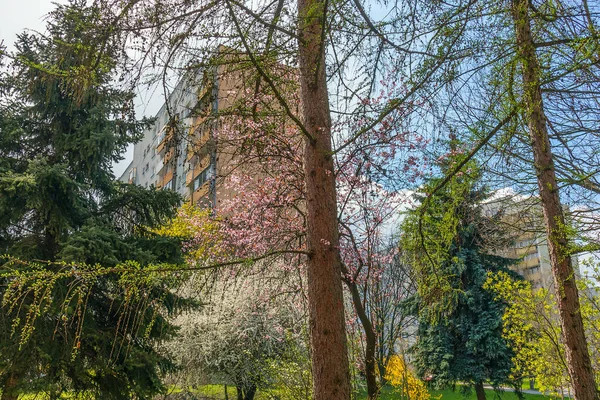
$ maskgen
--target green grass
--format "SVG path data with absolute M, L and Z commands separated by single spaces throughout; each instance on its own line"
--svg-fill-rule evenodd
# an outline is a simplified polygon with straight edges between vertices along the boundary
M 455 392 L 450 389 L 442 390 L 431 390 L 432 400 L 476 400 L 476 396 L 473 389 L 470 394 L 466 396 L 461 393 L 459 387 Z M 196 390 L 193 390 L 194 393 L 203 395 L 216 400 L 222 400 L 225 398 L 224 393 L 224 387 L 221 385 L 206 385 L 200 387 Z M 516 394 L 512 392 L 502 392 L 498 393 L 492 390 L 486 390 L 486 396 L 488 400 L 519 400 Z M 399 398 L 390 387 L 384 387 L 379 400 L 395 400 Z M 524 400 L 551 400 L 551 397 L 540 395 L 523 394 Z M 254 400 L 272 400 L 272 397 L 265 393 L 258 391 Z M 366 388 L 356 393 L 355 400 L 367 400 Z M 235 387 L 228 385 L 228 393 L 229 399 L 236 399 L 236 394 Z
M 465 396 L 459 390 L 453 391 L 450 388 L 445 390 L 431 390 L 432 400 L 477 400 L 473 389 L 469 395 Z M 204 396 L 216 400 L 221 400 L 225 399 L 223 385 L 206 385 L 190 391 L 196 394 Z M 498 393 L 491 390 L 486 390 L 486 395 L 488 400 L 519 400 L 516 394 L 512 392 L 502 392 Z M 395 400 L 399 398 L 390 387 L 384 387 L 379 400 Z M 551 397 L 540 395 L 523 394 L 524 400 L 551 400 Z M 19 400 L 43 400 L 43 396 L 32 394 L 20 395 Z M 255 400 L 272 400 L 272 396 L 260 391 L 256 394 Z M 228 393 L 229 399 L 233 400 L 237 398 L 235 387 L 228 385 Z M 365 388 L 357 393 L 354 400 L 366 400 L 367 396 Z M 170 393 L 182 392 L 182 388 L 171 388 Z M 64 395 L 62 399 L 74 399 L 74 396 Z
M 441 400 L 475 400 L 476 396 L 473 389 L 470 394 L 466 396 L 461 393 L 459 387 L 455 392 L 450 389 L 442 390 L 433 390 L 430 392 L 432 396 L 432 400 L 439 398 Z M 492 390 L 485 390 L 487 399 L 490 400 L 518 400 L 518 396 L 512 392 L 496 392 Z M 384 387 L 381 393 L 380 400 L 394 400 L 399 397 L 394 393 L 392 388 L 388 387 Z M 523 394 L 524 400 L 550 400 L 551 397 L 541 395 Z M 365 400 L 367 397 L 365 389 L 357 394 L 356 399 L 359 400 Z
M 437 396 L 441 395 L 441 399 L 446 400 L 472 400 L 477 398 L 473 389 L 470 394 L 471 395 L 465 396 L 459 390 L 455 391 L 448 389 L 446 390 L 431 391 L 432 396 Z M 513 392 L 496 392 L 492 390 L 485 390 L 487 399 L 518 400 L 518 396 Z M 523 398 L 526 400 L 537 400 L 550 399 L 552 398 L 543 395 L 523 394 Z

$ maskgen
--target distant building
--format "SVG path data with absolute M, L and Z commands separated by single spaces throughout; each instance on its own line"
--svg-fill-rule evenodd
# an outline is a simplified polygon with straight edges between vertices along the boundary
M 240 98 L 252 81 L 248 76 L 248 69 L 240 68 L 235 61 L 227 62 L 232 59 L 232 55 L 223 53 L 224 48 L 219 50 L 220 63 L 215 63 L 193 73 L 186 74 L 179 82 L 156 116 L 156 121 L 153 126 L 145 131 L 142 140 L 134 145 L 134 155 L 132 161 L 120 177 L 120 181 L 143 186 L 174 190 L 191 203 L 215 208 L 217 202 L 216 177 L 222 176 L 223 169 L 227 162 L 227 157 L 222 157 L 216 145 L 215 136 L 218 114 L 231 107 Z
M 177 191 L 184 196 L 188 195 L 188 188 L 185 184 L 185 177 L 188 166 L 183 157 L 173 157 L 177 155 L 185 154 L 187 144 L 182 140 L 177 147 L 171 143 L 167 144 L 172 137 L 174 132 L 173 125 L 176 121 L 184 126 L 191 126 L 193 119 L 191 112 L 197 104 L 199 87 L 196 77 L 189 76 L 181 80 L 169 97 L 169 105 L 164 104 L 156 116 L 154 125 L 145 131 L 142 140 L 135 144 L 133 159 L 119 179 L 121 181 L 146 187 L 167 188 Z
M 509 192 L 498 194 L 484 204 L 484 212 L 488 215 L 493 215 L 499 213 L 501 222 L 504 226 L 504 231 L 508 233 L 512 244 L 497 252 L 503 257 L 521 260 L 510 268 L 515 271 L 531 283 L 533 289 L 544 288 L 552 292 L 554 291 L 554 280 L 551 267 L 542 209 L 538 198 L 520 196 Z M 573 257 L 575 272 L 579 276 L 577 258 Z

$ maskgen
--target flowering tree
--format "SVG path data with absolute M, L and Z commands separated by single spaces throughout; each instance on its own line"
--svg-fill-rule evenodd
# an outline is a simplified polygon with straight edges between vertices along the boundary
M 356 318 L 364 333 L 364 370 L 369 398 L 378 398 L 377 369 L 381 383 L 385 381 L 385 368 L 403 328 L 403 319 L 399 307 L 400 302 L 411 294 L 411 280 L 407 270 L 402 266 L 398 256 L 397 233 L 400 212 L 410 203 L 410 191 L 406 190 L 409 184 L 418 180 L 423 174 L 427 158 L 418 156 L 429 141 L 408 129 L 407 114 L 412 104 L 389 113 L 376 128 L 367 129 L 379 115 L 374 111 L 406 89 L 395 81 L 391 71 L 389 80 L 380 81 L 380 91 L 377 97 L 362 99 L 365 111 L 361 118 L 339 119 L 336 130 L 340 143 L 336 161 L 336 178 L 339 208 L 340 242 L 343 281 L 349 290 Z M 359 139 L 349 142 L 355 132 L 363 132 Z
M 304 320 L 291 296 L 280 295 L 276 284 L 254 276 L 245 276 L 235 280 L 222 278 L 202 291 L 205 304 L 201 311 L 189 313 L 179 319 L 181 327 L 180 336 L 176 341 L 171 342 L 168 347 L 182 367 L 182 373 L 188 383 L 204 383 L 198 381 L 198 377 L 207 376 L 214 381 L 234 385 L 238 393 L 238 399 L 252 400 L 259 389 L 267 389 L 272 385 L 275 375 L 272 366 L 272 362 L 283 358 L 292 351 L 292 347 L 302 346 Z
M 273 105 L 273 97 L 262 94 L 243 97 L 236 105 L 237 115 L 223 119 L 215 133 L 215 145 L 220 158 L 225 161 L 217 178 L 217 206 L 214 215 L 206 214 L 189 218 L 188 226 L 209 224 L 207 218 L 218 224 L 219 239 L 216 243 L 213 234 L 201 229 L 188 240 L 190 250 L 213 242 L 219 249 L 193 261 L 207 268 L 269 259 L 268 265 L 276 265 L 285 271 L 306 277 L 306 256 L 310 256 L 307 246 L 307 210 L 301 134 L 282 111 Z M 339 207 L 341 276 L 347 287 L 358 319 L 365 334 L 365 369 L 370 397 L 377 397 L 376 349 L 383 381 L 387 359 L 393 354 L 395 341 L 401 333 L 399 303 L 410 291 L 408 275 L 391 272 L 398 264 L 396 247 L 390 244 L 400 210 L 408 200 L 405 191 L 399 190 L 398 179 L 402 177 L 414 182 L 423 172 L 416 166 L 424 161 L 414 155 L 428 143 L 423 137 L 410 133 L 401 123 L 406 111 L 398 110 L 383 120 L 380 128 L 367 131 L 354 143 L 344 142 L 342 138 L 362 129 L 373 121 L 368 112 L 357 122 L 353 120 L 337 120 L 336 131 L 342 143 L 335 159 L 335 170 L 329 172 L 336 181 Z M 382 81 L 383 88 L 378 98 L 363 102 L 373 108 L 402 89 Z M 260 118 L 251 117 L 253 109 L 260 109 Z M 297 291 L 301 286 L 286 288 Z M 324 246 L 332 244 L 323 238 Z

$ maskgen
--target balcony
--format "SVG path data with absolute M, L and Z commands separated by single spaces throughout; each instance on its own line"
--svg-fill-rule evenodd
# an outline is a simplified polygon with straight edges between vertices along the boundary
M 530 259 L 526 259 L 519 264 L 519 267 L 522 268 L 530 268 L 541 265 L 540 264 L 540 261 L 538 257 L 537 257 Z
M 175 149 L 176 148 L 172 147 L 165 153 L 163 160 L 163 164 L 165 164 L 165 165 L 169 163 L 175 154 Z
M 158 177 L 156 185 L 156 188 L 159 189 L 163 188 L 164 185 L 172 180 L 174 173 L 174 171 L 172 167 L 168 165 L 165 165 L 161 170 Z
M 194 191 L 193 191 L 190 197 L 191 204 L 195 205 L 202 200 L 208 197 L 209 191 L 209 184 L 205 184 Z
M 206 134 L 202 137 L 188 144 L 187 149 L 186 160 L 190 162 L 194 162 L 205 157 L 209 154 L 210 150 L 208 145 L 209 141 L 209 136 L 210 135 Z
M 132 168 L 128 176 L 128 183 L 131 184 L 136 184 L 137 176 L 137 168 Z
M 156 148 L 156 153 L 159 154 L 167 147 L 167 143 L 168 143 L 173 139 L 174 133 L 174 129 L 169 128 L 165 127 L 166 128 L 163 128 L 167 130 L 165 134 L 161 136 L 159 136 L 159 141 Z
M 190 185 L 193 181 L 194 179 L 198 177 L 198 175 L 208 167 L 210 163 L 210 159 L 208 157 L 204 157 L 204 158 L 194 164 L 193 168 L 186 174 L 186 185 Z

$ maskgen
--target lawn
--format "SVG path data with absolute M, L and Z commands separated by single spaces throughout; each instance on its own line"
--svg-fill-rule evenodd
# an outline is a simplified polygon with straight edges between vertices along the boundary
M 455 392 L 450 389 L 442 390 L 431 390 L 432 399 L 451 400 L 475 400 L 476 396 L 474 390 L 467 396 L 463 395 L 458 388 Z M 486 396 L 488 400 L 498 399 L 505 400 L 518 400 L 518 396 L 512 392 L 496 392 L 492 390 L 486 390 Z M 380 397 L 381 400 L 391 400 L 396 399 L 399 397 L 393 393 L 393 389 L 389 387 L 384 387 Z M 549 400 L 553 398 L 541 395 L 523 394 L 524 400 Z M 357 393 L 356 400 L 363 400 L 367 398 L 366 391 Z
M 441 395 L 441 398 L 445 400 L 463 400 L 470 399 L 468 400 L 476 399 L 476 396 L 474 390 L 469 395 L 465 397 L 459 390 L 455 391 L 448 389 L 446 390 L 432 391 L 432 396 L 437 396 Z M 513 392 L 496 392 L 492 390 L 486 390 L 486 399 L 518 400 L 519 399 L 517 395 Z M 544 399 L 549 400 L 553 398 L 541 395 L 527 394 L 523 393 L 523 400 L 542 400 Z
M 476 400 L 475 391 L 471 391 L 470 395 L 464 396 L 458 389 L 455 391 L 449 389 L 445 390 L 431 390 L 432 400 L 438 399 L 443 400 Z M 225 399 L 224 392 L 224 387 L 221 385 L 207 385 L 194 390 L 195 393 L 212 399 L 219 400 Z M 492 390 L 486 390 L 486 395 L 488 400 L 518 400 L 517 394 L 511 392 L 496 392 Z M 399 398 L 390 387 L 384 387 L 379 400 L 394 400 Z M 550 400 L 553 398 L 541 395 L 523 394 L 524 400 Z M 256 395 L 255 400 L 272 400 L 273 397 L 259 391 Z M 365 389 L 355 394 L 354 400 L 365 400 L 367 397 Z M 235 399 L 236 395 L 235 388 L 229 385 L 228 390 L 229 399 Z

